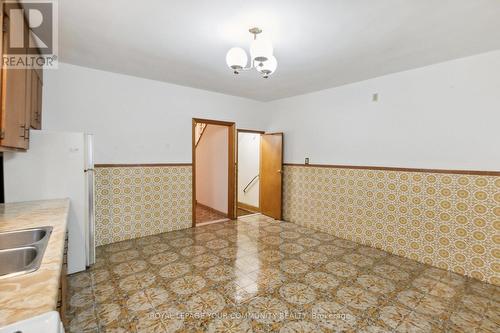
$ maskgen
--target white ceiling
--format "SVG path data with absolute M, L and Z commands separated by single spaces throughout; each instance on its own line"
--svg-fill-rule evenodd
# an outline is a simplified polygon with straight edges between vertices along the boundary
M 59 4 L 60 60 L 64 62 L 260 100 L 267 101 L 314 91 L 500 48 L 500 0 L 234 0 L 61 0 Z M 278 70 L 270 79 L 264 80 L 254 70 L 235 77 L 225 65 L 225 54 L 232 45 L 247 48 L 252 36 L 246 31 L 253 26 L 259 26 L 272 39 L 278 61 Z

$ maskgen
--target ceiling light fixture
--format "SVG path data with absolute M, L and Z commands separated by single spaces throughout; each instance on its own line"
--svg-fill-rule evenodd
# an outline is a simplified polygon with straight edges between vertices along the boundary
M 267 78 L 274 73 L 277 67 L 277 61 L 273 54 L 273 48 L 272 44 L 268 39 L 261 37 L 257 39 L 258 34 L 262 33 L 262 29 L 256 27 L 249 29 L 249 32 L 255 36 L 250 46 L 250 64 L 247 68 L 248 58 L 246 51 L 243 49 L 238 47 L 234 47 L 229 50 L 226 55 L 226 62 L 228 67 L 232 69 L 234 74 L 238 74 L 242 71 L 245 71 L 254 68 L 260 73 L 261 73 L 263 78 Z

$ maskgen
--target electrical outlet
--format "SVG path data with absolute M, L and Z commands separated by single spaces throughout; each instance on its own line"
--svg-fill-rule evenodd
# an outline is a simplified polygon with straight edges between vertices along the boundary
M 379 98 L 379 97 L 378 93 L 374 93 L 372 96 L 372 100 L 373 102 L 377 102 Z
M 309 163 L 309 158 L 305 158 L 305 165 L 308 165 Z

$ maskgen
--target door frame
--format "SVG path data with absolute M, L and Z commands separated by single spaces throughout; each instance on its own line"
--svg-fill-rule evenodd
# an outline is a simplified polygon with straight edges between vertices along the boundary
M 196 155 L 195 132 L 196 123 L 202 123 L 214 125 L 224 126 L 228 127 L 228 219 L 235 219 L 235 177 L 236 173 L 235 154 L 235 141 L 236 129 L 235 122 L 231 122 L 208 119 L 196 118 L 192 118 L 192 227 L 196 227 Z
M 241 129 L 237 129 L 236 138 L 236 174 L 235 187 L 236 199 L 235 207 L 236 211 L 235 213 L 237 218 L 237 212 L 239 200 L 238 197 L 238 189 L 239 183 L 238 185 L 239 164 L 239 154 L 238 156 L 239 148 L 239 133 L 244 133 L 265 134 L 265 131 L 259 130 Z M 259 194 L 259 213 L 260 211 L 260 192 Z M 259 159 L 260 157 L 260 141 L 259 143 Z M 259 166 L 259 173 L 260 171 L 260 164 Z M 260 178 L 259 181 L 260 183 Z

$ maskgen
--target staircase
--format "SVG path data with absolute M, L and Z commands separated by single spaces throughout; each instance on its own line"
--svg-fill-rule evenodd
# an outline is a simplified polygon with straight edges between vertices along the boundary
M 201 137 L 205 130 L 207 125 L 206 123 L 196 123 L 195 128 L 195 147 L 197 146 L 201 138 Z

